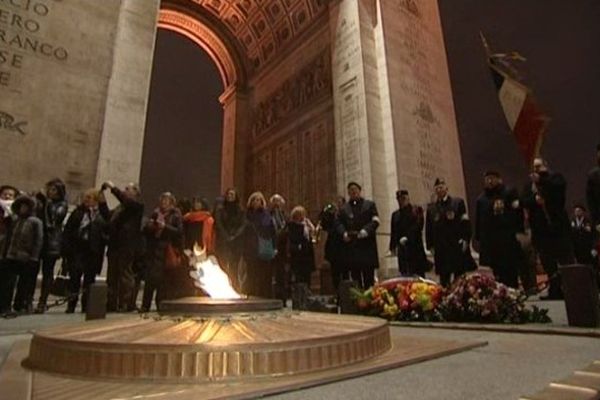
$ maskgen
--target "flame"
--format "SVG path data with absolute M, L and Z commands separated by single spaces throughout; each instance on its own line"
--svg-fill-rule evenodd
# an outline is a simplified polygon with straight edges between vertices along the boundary
M 206 249 L 195 245 L 193 251 L 188 253 L 190 260 L 190 264 L 194 268 L 189 274 L 194 281 L 194 285 L 207 293 L 211 298 L 218 299 L 238 299 L 242 297 L 232 286 L 228 276 L 221 268 L 216 258 L 212 255 L 207 257 L 206 253 Z

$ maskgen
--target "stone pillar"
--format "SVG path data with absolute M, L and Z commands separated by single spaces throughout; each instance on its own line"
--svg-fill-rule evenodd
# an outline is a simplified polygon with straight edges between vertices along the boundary
M 33 1 L 1 1 L 2 19 L 1 28 L 3 35 L 0 41 L 0 160 L 1 181 L 28 191 L 37 190 L 49 179 L 59 177 L 65 181 L 72 200 L 76 200 L 78 191 L 94 186 L 109 83 L 113 69 L 115 36 L 122 8 L 121 0 L 94 1 L 84 0 L 54 1 L 37 0 Z M 18 24 L 6 24 L 8 20 L 26 22 L 26 30 Z M 138 82 L 126 81 L 129 86 L 136 86 Z M 125 137 L 125 131 L 119 130 L 118 135 Z M 144 68 L 142 64 L 134 68 Z
M 390 276 L 390 269 L 395 269 L 395 260 L 384 257 L 389 243 L 391 213 L 395 206 L 394 194 L 397 181 L 396 162 L 394 149 L 389 107 L 385 58 L 383 49 L 381 25 L 378 21 L 378 2 L 374 0 L 345 0 L 332 5 L 330 9 L 330 23 L 332 31 L 332 65 L 336 144 L 336 156 L 338 187 L 340 193 L 346 193 L 346 186 L 349 181 L 357 181 L 362 185 L 364 197 L 373 199 L 377 204 L 381 222 L 378 232 L 378 246 L 380 258 L 380 277 Z
M 118 186 L 130 182 L 138 182 L 140 174 L 146 116 L 158 13 L 161 0 L 122 0 L 116 32 L 114 36 L 113 62 L 106 103 L 106 107 L 96 175 L 96 185 L 106 180 L 113 180 Z
M 395 190 L 402 188 L 408 189 L 414 204 L 425 206 L 430 197 L 433 182 L 437 176 L 445 177 L 453 193 L 463 197 L 465 192 L 459 144 L 437 0 L 341 0 L 330 5 L 330 14 L 337 177 L 338 190 L 344 194 L 347 182 L 356 181 L 362 184 L 364 197 L 375 199 L 382 221 L 377 235 L 380 260 L 380 277 L 385 278 L 397 273 L 396 258 L 384 258 L 389 242 L 391 213 L 396 209 Z
M 246 168 L 247 170 L 246 160 L 248 152 L 247 148 L 248 142 L 247 134 L 248 130 L 248 96 L 235 85 L 231 85 L 225 91 L 219 98 L 224 110 L 222 150 L 221 179 L 221 187 L 222 191 L 229 187 L 236 187 L 240 198 L 245 195 Z
M 444 41 L 437 0 L 380 0 L 382 22 L 393 124 L 393 132 L 397 158 L 398 183 L 410 192 L 413 203 L 422 204 L 429 202 L 433 189 L 433 183 L 437 177 L 444 177 L 448 184 L 451 195 L 465 197 L 465 188 L 461 154 Z

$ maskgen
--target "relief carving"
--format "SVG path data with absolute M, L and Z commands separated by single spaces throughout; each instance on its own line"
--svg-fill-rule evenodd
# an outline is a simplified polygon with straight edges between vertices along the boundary
M 252 126 L 252 135 L 256 136 L 266 131 L 278 123 L 288 118 L 300 108 L 317 98 L 326 94 L 331 94 L 331 70 L 328 51 L 324 51 L 307 66 L 296 75 L 287 80 L 267 99 L 259 103 L 253 111 L 254 119 Z

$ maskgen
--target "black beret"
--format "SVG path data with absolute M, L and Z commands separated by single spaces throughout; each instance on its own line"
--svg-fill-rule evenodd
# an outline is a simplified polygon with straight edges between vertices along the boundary
M 494 176 L 499 178 L 501 176 L 499 172 L 495 170 L 488 170 L 484 172 L 484 177 L 490 176 Z
M 408 191 L 403 189 L 403 190 L 396 191 L 396 198 L 400 198 L 402 196 L 407 196 L 409 194 Z
M 362 190 L 362 187 L 357 183 L 353 181 L 352 181 L 348 183 L 347 188 L 348 189 L 350 189 L 350 187 L 355 186 L 360 190 Z
M 444 179 L 442 178 L 436 178 L 434 185 L 435 186 L 437 186 L 443 184 L 445 185 L 446 183 Z

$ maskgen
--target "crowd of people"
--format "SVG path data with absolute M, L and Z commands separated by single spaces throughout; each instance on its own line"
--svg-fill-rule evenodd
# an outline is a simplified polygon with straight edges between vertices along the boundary
M 154 301 L 158 309 L 162 300 L 198 294 L 188 275 L 189 269 L 182 250 L 199 246 L 217 257 L 236 290 L 252 296 L 286 299 L 290 296 L 290 284 L 310 286 L 311 274 L 315 269 L 315 245 L 322 231 L 326 232 L 325 259 L 329 262 L 333 286 L 337 290 L 342 280 L 350 279 L 363 288 L 372 286 L 379 261 L 376 234 L 380 221 L 375 203 L 363 197 L 361 185 L 353 181 L 347 185 L 348 197 L 341 196 L 320 212 L 317 225 L 311 222 L 304 207 L 296 206 L 286 215 L 284 198 L 276 193 L 268 201 L 261 192 L 252 192 L 243 208 L 236 189 L 227 189 L 211 210 L 207 200 L 201 197 L 178 201 L 170 191 L 160 195 L 156 208 L 146 213 L 139 186 L 130 183 L 122 189 L 109 182 L 83 193 L 79 204 L 69 213 L 65 183 L 53 178 L 39 193 L 27 194 L 10 185 L 0 186 L 0 313 L 5 316 L 46 311 L 57 263 L 62 258 L 61 267 L 69 276 L 68 313 L 74 313 L 81 298 L 81 310 L 86 311 L 89 287 L 102 271 L 106 254 L 107 311 L 149 311 Z M 442 286 L 449 286 L 457 276 L 478 267 L 471 253 L 472 244 L 479 253 L 479 265 L 489 265 L 498 280 L 512 287 L 522 286 L 528 293 L 537 291 L 536 262 L 538 258 L 549 278 L 548 298 L 562 298 L 558 265 L 577 263 L 598 266 L 598 240 L 600 232 L 600 144 L 597 149 L 598 165 L 589 173 L 586 192 L 589 217 L 584 204 L 575 204 L 571 220 L 566 209 L 566 182 L 561 174 L 551 170 L 544 159 L 535 158 L 529 181 L 521 193 L 505 185 L 499 172 L 487 171 L 484 175 L 484 188 L 475 205 L 475 222 L 472 227 L 464 200 L 451 195 L 444 179 L 436 179 L 431 202 L 425 208 L 411 204 L 408 190 L 397 190 L 398 209 L 392 214 L 389 254 L 397 257 L 400 275 L 424 275 L 434 266 Z M 39 299 L 34 309 L 34 295 L 40 270 L 42 275 Z M 105 197 L 109 192 L 118 202 L 118 206 L 110 210 Z M 142 280 L 144 284 L 141 307 L 136 306 Z

